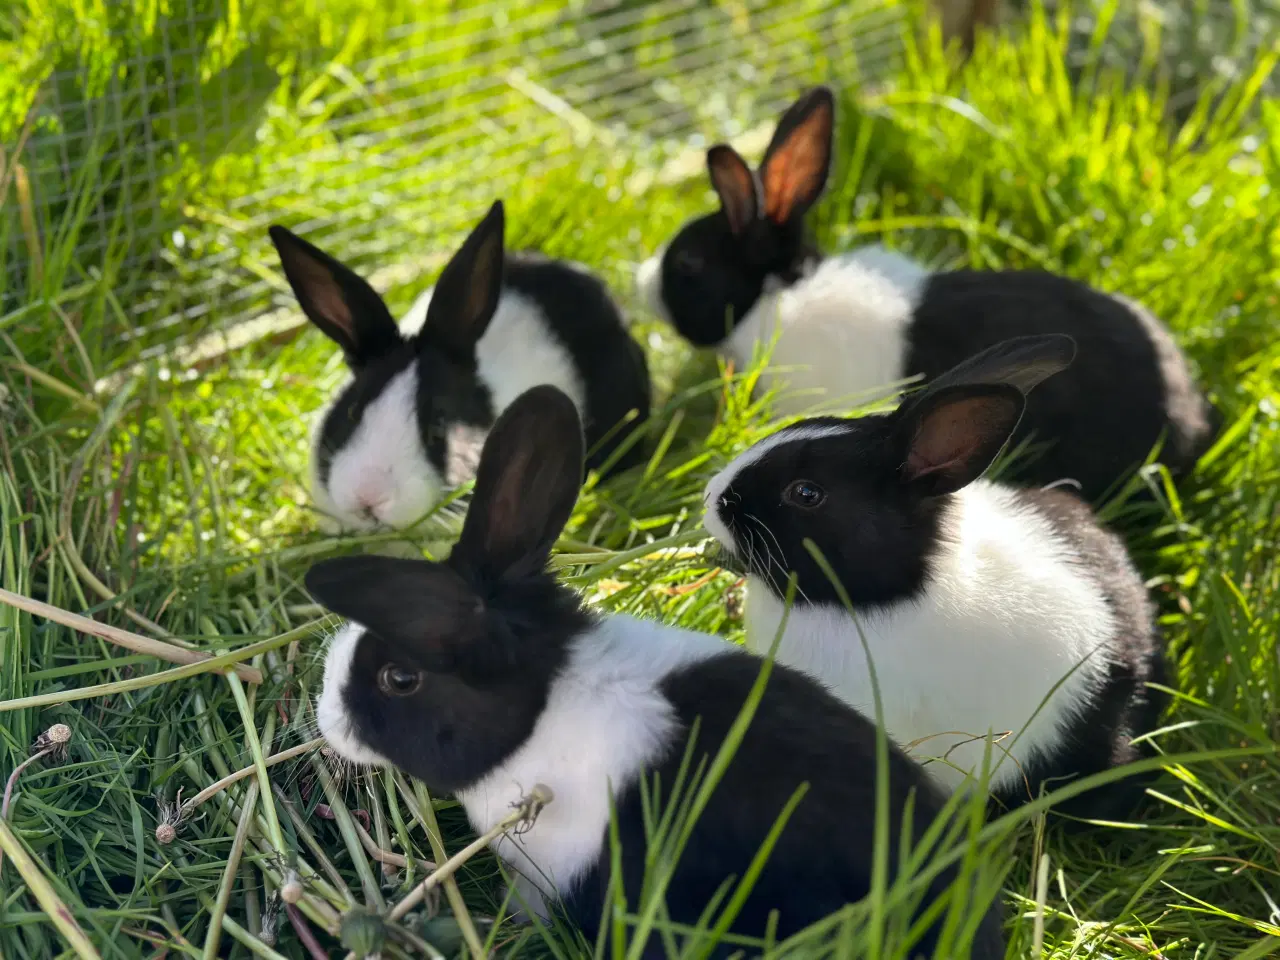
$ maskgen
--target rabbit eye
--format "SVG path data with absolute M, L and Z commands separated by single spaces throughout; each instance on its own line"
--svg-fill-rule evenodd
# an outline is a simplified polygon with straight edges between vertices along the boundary
M 702 268 L 702 258 L 695 252 L 688 250 L 680 250 L 675 253 L 673 257 L 673 264 L 680 273 L 691 274 L 699 272 Z
M 378 686 L 383 693 L 391 696 L 402 697 L 411 695 L 418 690 L 422 682 L 422 672 L 393 663 L 388 663 L 381 668 L 378 675 Z
M 784 499 L 793 506 L 808 509 L 814 509 L 826 500 L 826 492 L 818 485 L 808 480 L 797 480 L 790 484 L 784 492 Z

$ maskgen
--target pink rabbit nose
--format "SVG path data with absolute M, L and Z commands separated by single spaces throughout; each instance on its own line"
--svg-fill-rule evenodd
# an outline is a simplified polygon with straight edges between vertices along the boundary
M 374 521 L 380 520 L 380 513 L 391 505 L 393 498 L 392 493 L 383 483 L 376 484 L 366 483 L 359 486 L 356 491 L 355 496 L 358 512 Z

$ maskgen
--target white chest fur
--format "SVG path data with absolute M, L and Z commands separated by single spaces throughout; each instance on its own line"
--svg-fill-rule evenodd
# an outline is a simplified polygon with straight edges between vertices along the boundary
M 552 687 L 547 704 L 530 737 L 505 763 L 458 796 L 476 832 L 485 832 L 505 817 L 536 782 L 551 787 L 555 797 L 528 831 L 505 836 L 495 844 L 496 853 L 527 882 L 520 884 L 522 894 L 564 892 L 591 867 L 602 851 L 610 814 L 610 785 L 615 794 L 635 783 L 641 770 L 664 755 L 678 732 L 678 721 L 658 685 L 674 669 L 724 653 L 728 643 L 716 637 L 679 630 L 625 616 L 613 616 L 580 639 L 571 652 L 567 666 Z
M 811 273 L 791 286 L 767 290 L 725 342 L 724 351 L 740 369 L 750 365 L 755 350 L 772 348 L 769 366 L 762 378 L 761 389 L 777 388 L 774 411 L 782 415 L 846 409 L 870 402 L 889 393 L 902 377 L 906 356 L 906 332 L 929 275 L 923 266 L 880 246 L 869 246 L 821 262 Z
M 936 757 L 925 767 L 939 784 L 954 790 L 969 771 L 980 771 L 987 734 L 1011 734 L 992 747 L 992 786 L 1013 784 L 1032 751 L 1057 744 L 1063 722 L 1094 695 L 1115 624 L 1110 608 L 1046 520 L 1013 499 L 1009 490 L 980 480 L 957 494 L 949 532 L 934 575 L 922 597 L 859 621 L 876 669 L 888 734 L 921 761 Z M 814 675 L 867 717 L 875 717 L 872 685 L 857 627 L 843 608 L 793 608 L 777 659 Z M 752 582 L 747 590 L 748 647 L 767 650 L 776 635 L 784 609 L 762 583 Z

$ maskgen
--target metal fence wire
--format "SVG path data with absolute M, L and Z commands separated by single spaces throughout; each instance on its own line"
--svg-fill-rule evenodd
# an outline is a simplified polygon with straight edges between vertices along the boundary
M 868 82 L 888 69 L 900 54 L 904 8 L 891 0 L 737 0 L 731 4 L 696 0 L 594 0 L 583 5 L 512 2 L 473 3 L 445 18 L 395 27 L 380 38 L 368 60 L 295 65 L 287 91 L 267 52 L 250 43 L 220 59 L 213 55 L 222 19 L 202 14 L 188 7 L 157 23 L 145 51 L 121 60 L 95 88 L 83 64 L 53 71 L 43 84 L 22 156 L 39 234 L 50 237 L 72 218 L 80 223 L 75 260 L 84 270 L 115 270 L 120 338 L 141 340 L 144 355 L 293 303 L 268 271 L 265 227 L 277 219 L 374 276 L 376 286 L 401 281 L 450 249 L 484 203 L 578 160 L 586 148 L 612 151 L 652 177 L 699 175 L 701 150 L 715 140 L 741 137 L 768 125 L 808 78 L 821 74 L 845 82 Z M 24 301 L 37 279 L 24 231 L 9 230 L 3 278 L 6 306 Z

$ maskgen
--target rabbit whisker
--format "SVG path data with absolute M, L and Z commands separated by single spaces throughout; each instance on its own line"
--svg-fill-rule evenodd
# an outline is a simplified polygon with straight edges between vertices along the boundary
M 766 534 L 770 537 L 777 548 L 779 556 L 775 557 L 772 551 L 768 549 L 768 544 L 761 538 L 762 545 L 766 556 L 770 563 L 777 567 L 784 580 L 789 579 L 790 573 L 782 563 L 779 557 L 784 553 L 776 536 L 763 521 L 753 514 L 747 513 L 746 518 L 754 523 Z M 785 591 L 780 588 L 775 578 L 770 574 L 770 578 L 776 592 L 780 595 L 784 595 Z M 797 584 L 797 594 L 807 603 L 811 602 L 804 590 Z

